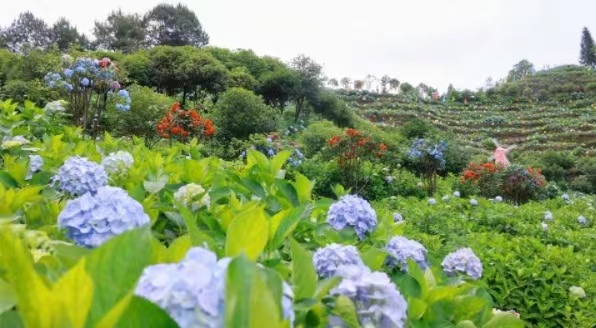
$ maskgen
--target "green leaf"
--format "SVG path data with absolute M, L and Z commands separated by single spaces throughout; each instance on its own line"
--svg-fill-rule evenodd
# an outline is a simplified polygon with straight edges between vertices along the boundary
M 317 300 L 321 301 L 324 297 L 328 296 L 329 292 L 334 288 L 341 282 L 341 278 L 339 277 L 334 277 L 320 281 L 317 287 L 317 288 L 315 296 Z
M 407 297 L 421 297 L 421 289 L 420 285 L 417 280 L 410 276 L 410 275 L 399 272 L 392 275 L 391 278 L 394 283 L 398 286 L 398 288 L 403 295 Z
M 280 327 L 280 314 L 272 293 L 268 287 L 264 277 L 259 271 L 255 263 L 250 261 L 246 256 L 242 255 L 232 260 L 227 269 L 226 286 L 226 308 L 225 327 L 238 328 L 257 328 L 268 327 L 275 328 Z
M 0 280 L 0 314 L 14 307 L 17 303 L 17 299 L 13 289 L 8 283 L 1 279 Z
M 15 328 L 20 328 L 24 327 L 23 323 L 18 313 L 14 311 L 9 311 L 0 314 L 0 327 Z
M 94 288 L 92 280 L 85 270 L 85 258 L 76 265 L 60 278 L 53 289 L 54 296 L 57 297 L 61 304 L 60 313 L 68 318 L 68 321 L 73 328 L 83 327 L 85 323 L 92 301 L 94 292 Z
M 446 299 L 451 299 L 458 295 L 459 291 L 457 287 L 445 286 L 440 286 L 442 287 L 437 287 L 433 289 L 429 292 L 427 297 L 424 299 L 426 300 L 428 304 L 432 304 L 438 301 Z
M 167 250 L 167 255 L 166 262 L 176 263 L 183 259 L 188 251 L 193 245 L 189 236 L 190 235 L 185 235 L 175 239 L 170 245 Z
M 408 303 L 408 316 L 410 320 L 417 320 L 421 318 L 424 314 L 427 308 L 427 304 L 422 300 L 418 298 L 414 297 L 410 297 L 407 299 Z
M 284 164 L 292 154 L 290 151 L 286 150 L 280 152 L 271 159 L 271 173 L 275 175 L 282 168 Z
M 306 208 L 303 206 L 292 208 L 290 212 L 285 211 L 286 215 L 282 217 L 282 214 L 276 215 L 271 222 L 272 225 L 278 224 L 274 232 L 273 237 L 270 243 L 270 249 L 274 250 L 280 247 L 285 240 L 291 235 L 301 220 L 309 216 L 311 212 L 311 208 Z
M 517 318 L 511 313 L 496 313 L 486 324 L 481 327 L 486 328 L 522 328 L 526 326 L 523 321 Z
M 362 260 L 371 270 L 375 271 L 379 270 L 384 266 L 387 255 L 385 251 L 377 248 L 370 248 L 362 254 Z
M 178 327 L 175 321 L 163 310 L 158 306 L 149 301 L 139 297 L 134 296 L 130 301 L 128 307 L 121 316 L 116 327 L 128 328 L 129 327 L 160 327 L 167 328 L 169 327 L 174 328 Z
M 163 189 L 167 183 L 169 178 L 167 175 L 161 175 L 155 180 L 144 180 L 143 185 L 144 189 L 150 193 L 154 194 L 157 193 Z
M 348 298 L 341 295 L 336 298 L 335 305 L 332 312 L 337 316 L 341 318 L 346 326 L 346 327 L 351 328 L 359 328 L 360 326 L 358 321 L 358 317 L 354 303 Z
M 295 299 L 297 300 L 314 297 L 317 285 L 317 275 L 313 263 L 311 254 L 292 238 L 290 242 L 291 246 L 292 266 L 293 275 L 292 273 L 292 281 L 294 288 Z
M 197 225 L 196 220 L 192 212 L 185 206 L 177 202 L 177 207 L 183 220 L 188 232 L 192 246 L 203 246 L 204 243 L 211 244 L 212 246 L 213 242 L 203 231 L 201 231 Z
M 297 172 L 295 178 L 295 184 L 294 182 L 295 187 L 300 203 L 306 203 L 312 199 L 312 190 L 315 184 L 303 175 Z
M 86 258 L 86 267 L 95 284 L 95 290 L 99 291 L 94 294 L 93 302 L 87 320 L 87 327 L 95 326 L 114 306 L 119 305 L 126 309 L 126 299 L 133 290 L 144 268 L 151 263 L 152 255 L 151 233 L 148 228 L 144 227 L 127 232 L 110 240 L 89 254 Z M 117 322 L 118 317 L 111 320 Z M 118 304 L 122 300 L 124 304 Z
M 14 188 L 15 189 L 19 187 L 19 185 L 16 179 L 13 178 L 8 172 L 4 171 L 0 171 L 0 182 L 6 186 L 10 188 Z
M 255 207 L 240 213 L 234 218 L 228 228 L 225 247 L 225 254 L 230 257 L 234 257 L 243 253 L 251 260 L 255 260 L 261 253 L 265 247 L 268 239 L 268 222 L 265 217 L 264 210 L 259 207 Z
M 461 321 L 457 323 L 456 328 L 476 328 L 476 326 L 472 321 L 466 320 L 465 321 Z
M 297 193 L 294 186 L 289 182 L 287 180 L 279 179 L 275 181 L 275 185 L 277 186 L 279 191 L 283 196 L 285 201 L 287 201 L 287 204 L 295 207 L 300 205 L 300 204 Z

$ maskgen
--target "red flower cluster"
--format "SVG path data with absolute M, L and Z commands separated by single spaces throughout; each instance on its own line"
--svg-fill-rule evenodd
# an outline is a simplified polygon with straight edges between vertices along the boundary
M 202 119 L 196 110 L 185 110 L 180 108 L 180 104 L 177 102 L 172 105 L 170 109 L 157 125 L 157 131 L 160 136 L 164 138 L 169 138 L 178 137 L 184 142 L 189 136 L 210 137 L 214 135 L 216 131 L 215 126 L 211 120 L 206 119 Z
M 498 171 L 503 168 L 501 166 L 497 166 L 492 163 L 483 163 L 479 164 L 473 163 L 469 163 L 468 168 L 465 169 L 460 179 L 462 183 L 468 182 L 477 183 L 478 181 L 483 175 L 496 173 Z
M 358 159 L 364 155 L 373 154 L 377 157 L 382 157 L 387 150 L 387 146 L 383 143 L 376 145 L 371 138 L 363 135 L 356 129 L 349 128 L 345 130 L 344 136 L 334 136 L 330 139 L 328 141 L 329 146 L 336 148 L 340 148 L 344 152 L 340 152 L 340 163 L 346 160 L 351 160 Z

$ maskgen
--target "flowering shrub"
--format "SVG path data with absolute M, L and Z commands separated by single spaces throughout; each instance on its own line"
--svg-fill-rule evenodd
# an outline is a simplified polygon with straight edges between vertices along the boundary
M 447 255 L 444 259 L 442 263 L 443 269 L 447 275 L 455 275 L 459 273 L 465 274 L 469 276 L 475 280 L 479 279 L 482 275 L 482 264 L 480 260 L 474 253 L 471 248 L 463 248 L 458 250 Z
M 253 145 L 250 149 L 256 150 L 268 157 L 273 157 L 283 150 L 290 148 L 289 150 L 292 151 L 291 156 L 287 159 L 287 164 L 292 167 L 295 168 L 300 166 L 305 158 L 304 154 L 299 149 L 299 144 L 293 141 L 288 142 L 282 139 L 278 133 L 272 133 L 274 134 L 269 134 L 264 137 L 260 135 L 254 135 L 250 138 Z M 247 151 L 246 150 L 241 153 L 241 157 L 245 159 L 247 155 Z
M 42 168 L 44 163 L 43 158 L 39 155 L 29 155 L 29 164 L 28 171 L 26 177 L 27 180 L 31 179 L 34 173 L 39 172 Z
M 410 259 L 417 263 L 422 269 L 427 267 L 426 255 L 427 251 L 423 245 L 416 241 L 405 238 L 406 237 L 396 236 L 391 239 L 387 244 L 385 248 L 389 255 L 386 261 L 388 266 L 392 268 L 396 267 L 403 271 L 407 271 L 408 267 L 408 260 Z
M 157 133 L 163 138 L 170 139 L 176 139 L 183 143 L 195 137 L 199 139 L 208 138 L 212 137 L 216 132 L 215 126 L 211 120 L 207 119 L 202 119 L 196 110 L 193 109 L 187 110 L 182 109 L 177 101 L 170 108 L 170 109 L 157 125 Z
M 532 199 L 536 199 L 544 192 L 546 183 L 545 179 L 539 170 L 514 164 L 507 167 L 486 163 L 479 164 L 475 163 L 470 163 L 460 178 L 460 183 L 467 187 L 473 187 L 482 195 L 486 197 L 497 197 L 511 201 L 517 204 L 526 202 Z
M 58 217 L 58 225 L 62 228 L 67 230 L 67 236 L 81 246 L 92 248 L 97 247 L 113 237 L 135 228 L 148 224 L 150 220 L 147 214 L 145 213 L 142 205 L 130 197 L 126 191 L 116 187 L 105 186 L 99 188 L 95 194 L 87 193 L 73 200 L 68 201 L 65 207 Z
M 421 138 L 414 140 L 406 156 L 415 164 L 417 169 L 422 175 L 428 194 L 431 195 L 436 191 L 436 181 L 438 172 L 445 168 L 446 163 L 444 155 L 447 149 L 447 144 L 444 140 L 437 143 L 433 143 L 429 140 Z
M 338 268 L 345 265 L 349 265 L 364 266 L 357 249 L 351 245 L 341 245 L 333 243 L 321 248 L 317 249 L 313 256 L 313 265 L 318 275 L 322 278 L 328 278 L 336 276 Z
M 367 232 L 371 232 L 377 227 L 377 214 L 367 201 L 355 195 L 347 195 L 342 197 L 336 202 L 330 206 L 327 216 L 326 222 L 335 230 L 342 230 L 347 227 L 353 228 L 360 239 L 364 239 Z
M 122 175 L 126 173 L 130 169 L 134 163 L 134 159 L 132 155 L 125 151 L 120 151 L 110 154 L 102 160 L 101 164 L 105 170 L 108 175 Z
M 179 188 L 174 194 L 174 199 L 178 202 L 185 206 L 189 207 L 191 210 L 196 211 L 203 206 L 209 207 L 210 203 L 210 197 L 205 189 L 200 185 L 191 183 L 186 185 Z
M 386 145 L 382 143 L 377 143 L 373 141 L 371 137 L 366 135 L 355 129 L 347 128 L 342 136 L 336 135 L 328 140 L 328 145 L 331 151 L 331 155 L 335 156 L 340 167 L 343 172 L 343 183 L 345 187 L 350 188 L 358 189 L 363 183 L 367 175 L 362 173 L 362 168 L 365 161 L 370 160 L 374 160 L 384 156 L 388 149 Z
M 97 135 L 99 120 L 103 111 L 105 111 L 109 95 L 115 96 L 117 110 L 126 111 L 130 110 L 130 106 L 131 100 L 126 90 L 119 90 L 121 87 L 117 79 L 117 75 L 119 70 L 116 63 L 105 57 L 100 60 L 88 58 L 77 58 L 73 60 L 70 56 L 66 55 L 63 58 L 64 69 L 61 73 L 51 72 L 47 73 L 44 79 L 47 86 L 53 89 L 58 89 L 68 92 L 70 97 L 69 102 L 72 111 L 74 124 L 81 125 L 85 130 L 92 121 L 93 115 L 93 134 Z
M 81 196 L 87 193 L 93 194 L 101 187 L 106 185 L 108 180 L 104 167 L 85 158 L 74 156 L 67 159 L 59 169 L 57 174 L 54 177 L 54 182 L 58 184 L 57 188 L 62 191 L 74 196 Z

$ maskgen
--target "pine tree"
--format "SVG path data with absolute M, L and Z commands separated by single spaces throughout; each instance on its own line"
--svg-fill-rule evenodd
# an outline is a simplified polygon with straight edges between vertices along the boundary
M 580 64 L 584 66 L 596 66 L 596 53 L 594 50 L 595 43 L 587 27 L 584 27 L 582 34 L 581 44 L 580 57 Z

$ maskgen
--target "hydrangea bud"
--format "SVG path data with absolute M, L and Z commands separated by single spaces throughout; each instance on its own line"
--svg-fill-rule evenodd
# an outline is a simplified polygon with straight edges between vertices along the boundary
M 193 183 L 191 183 L 186 185 L 179 188 L 174 194 L 174 199 L 178 202 L 185 206 L 190 208 L 194 211 L 197 211 L 200 207 L 205 206 L 209 209 L 210 203 L 210 198 L 205 189 L 200 185 Z M 203 194 L 200 198 L 196 198 Z

